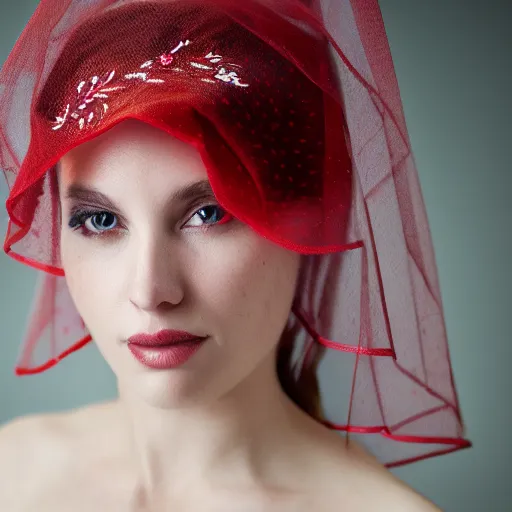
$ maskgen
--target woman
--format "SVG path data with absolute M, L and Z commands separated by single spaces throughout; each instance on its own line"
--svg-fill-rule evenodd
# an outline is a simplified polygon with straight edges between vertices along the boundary
M 12 185 L 7 207 L 11 220 L 5 246 L 7 254 L 46 272 L 17 371 L 19 375 L 45 371 L 92 339 L 117 377 L 119 400 L 62 414 L 18 420 L 2 429 L 0 443 L 4 464 L 0 502 L 5 510 L 167 510 L 437 510 L 434 506 L 395 479 L 376 459 L 332 430 L 361 434 L 387 467 L 464 447 L 461 422 L 450 371 L 431 249 L 406 138 L 377 6 L 372 2 L 251 2 L 170 0 L 157 2 L 64 2 L 43 1 L 1 72 L 9 93 L 2 103 L 2 165 Z M 334 390 L 344 384 L 350 396 L 345 418 L 317 372 L 321 364 L 335 375 Z M 29 108 L 25 139 L 11 123 L 13 108 L 22 120 L 23 104 Z

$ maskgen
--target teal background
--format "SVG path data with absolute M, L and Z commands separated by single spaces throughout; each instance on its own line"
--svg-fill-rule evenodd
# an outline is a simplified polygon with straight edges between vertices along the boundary
M 511 333 L 512 302 L 511 239 L 512 208 L 509 201 L 512 188 L 511 144 L 512 2 L 475 0 L 458 1 L 380 0 L 396 68 L 413 148 L 416 158 L 435 245 L 454 370 L 461 404 L 473 448 L 395 470 L 396 474 L 447 511 L 512 511 L 512 486 L 510 482 L 512 410 Z M 0 355 L 0 423 L 28 413 L 66 409 L 115 396 L 115 381 L 93 345 L 45 374 L 36 377 L 16 378 L 12 372 L 35 280 L 35 272 L 10 260 L 2 253 L 0 257 L 0 318 L 2 351 Z M 4 61 L 18 36 L 37 5 L 36 0 L 20 0 L 0 4 L 0 62 Z M 6 223 L 4 212 L 0 214 L 2 229 Z M 5 198 L 5 186 L 1 182 L 0 194 Z

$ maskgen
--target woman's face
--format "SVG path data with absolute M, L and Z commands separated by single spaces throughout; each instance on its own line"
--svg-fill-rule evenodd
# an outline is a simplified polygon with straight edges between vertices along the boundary
M 170 407 L 213 400 L 229 392 L 271 358 L 287 320 L 294 295 L 301 257 L 271 243 L 221 209 L 209 187 L 206 170 L 198 153 L 194 148 L 149 125 L 130 120 L 72 150 L 62 158 L 59 173 L 59 186 L 62 208 L 61 248 L 63 266 L 70 291 L 77 308 L 104 357 L 122 384 L 145 400 L 161 406 Z M 197 351 L 183 363 L 171 369 L 151 369 L 134 356 L 127 341 L 131 336 L 141 333 L 153 334 L 165 329 L 186 331 L 207 338 Z

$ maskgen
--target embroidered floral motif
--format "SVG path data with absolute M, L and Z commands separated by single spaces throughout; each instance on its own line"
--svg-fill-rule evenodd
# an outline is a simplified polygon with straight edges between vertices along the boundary
M 199 77 L 202 82 L 213 83 L 219 81 L 239 87 L 249 88 L 249 84 L 243 83 L 234 68 L 242 69 L 240 65 L 229 63 L 223 63 L 223 57 L 210 52 L 201 59 L 188 62 L 188 70 L 173 65 L 176 53 L 191 44 L 190 40 L 181 41 L 174 49 L 142 64 L 136 72 L 126 74 L 118 79 L 115 69 L 100 76 L 95 76 L 78 84 L 77 89 L 77 96 L 73 104 L 67 104 L 62 114 L 57 116 L 52 128 L 54 130 L 60 130 L 70 119 L 77 120 L 81 131 L 87 125 L 95 125 L 102 120 L 109 107 L 110 93 L 120 91 L 127 87 L 126 81 L 141 81 L 146 83 L 161 84 L 166 82 L 165 74 L 172 72 L 189 73 L 192 79 Z
M 87 124 L 91 124 L 95 119 L 100 120 L 105 112 L 108 110 L 108 105 L 105 101 L 109 99 L 109 93 L 123 88 L 122 86 L 110 87 L 106 86 L 112 82 L 116 72 L 114 70 L 102 76 L 94 76 L 87 81 L 81 81 L 77 87 L 77 97 L 75 103 L 75 107 L 71 112 L 71 105 L 68 104 L 63 114 L 57 117 L 52 130 L 58 130 L 71 118 L 78 121 L 81 130 Z

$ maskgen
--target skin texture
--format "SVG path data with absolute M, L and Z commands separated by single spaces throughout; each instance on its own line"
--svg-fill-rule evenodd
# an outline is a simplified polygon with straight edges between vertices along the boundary
M 62 209 L 61 252 L 67 282 L 74 301 L 100 351 L 118 379 L 119 397 L 115 402 L 91 406 L 66 413 L 19 419 L 0 430 L 0 510 L 17 510 L 202 511 L 317 511 L 438 510 L 395 478 L 366 453 L 311 419 L 293 404 L 280 388 L 275 369 L 275 351 L 290 310 L 300 267 L 300 257 L 261 238 L 249 228 L 216 208 L 215 197 L 192 197 L 186 201 L 170 200 L 184 187 L 206 179 L 206 171 L 196 150 L 156 129 L 135 121 L 127 121 L 69 153 L 60 162 L 59 181 Z M 178 329 L 210 337 L 200 350 L 179 369 L 151 370 L 139 363 L 127 349 L 126 338 L 136 333 L 157 331 L 163 328 Z M 76 209 L 108 212 L 107 216 L 86 219 L 84 227 L 76 226 Z M 107 208 L 104 200 L 83 196 L 85 188 L 104 194 L 112 204 Z M 110 228 L 96 237 L 88 231 L 99 226 Z

